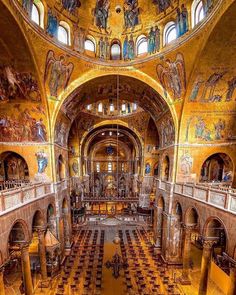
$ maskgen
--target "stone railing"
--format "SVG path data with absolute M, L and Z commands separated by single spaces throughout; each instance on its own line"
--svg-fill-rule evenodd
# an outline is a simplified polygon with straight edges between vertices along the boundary
M 0 191 L 12 189 L 16 189 L 18 187 L 23 187 L 29 185 L 33 184 L 28 180 L 9 180 L 7 181 L 0 181 Z
M 198 184 L 170 183 L 165 181 L 157 180 L 157 188 L 169 192 L 173 189 L 173 193 L 181 195 L 192 198 L 197 200 L 208 204 L 228 211 L 232 213 L 236 214 L 236 190 L 229 187 L 225 187 L 218 185 L 208 184 L 210 185 L 198 183 Z
M 22 206 L 33 201 L 41 198 L 49 194 L 54 193 L 54 191 L 51 183 L 33 183 L 35 184 L 30 184 L 24 187 L 6 190 L 0 192 L 0 214 L 5 213 L 3 212 L 9 211 Z

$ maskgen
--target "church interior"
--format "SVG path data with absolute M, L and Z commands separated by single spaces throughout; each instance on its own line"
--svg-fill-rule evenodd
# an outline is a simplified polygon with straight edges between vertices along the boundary
M 0 295 L 167 295 L 236 295 L 236 91 L 236 1 L 230 0 L 0 0 Z

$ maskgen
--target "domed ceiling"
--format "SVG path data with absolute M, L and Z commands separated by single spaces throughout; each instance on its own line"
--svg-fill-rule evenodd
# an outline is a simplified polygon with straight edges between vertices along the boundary
M 76 23 L 83 28 L 84 28 L 97 32 L 107 34 L 114 37 L 120 38 L 122 34 L 125 34 L 132 31 L 140 31 L 144 28 L 149 28 L 155 25 L 157 21 L 158 21 L 165 16 L 167 12 L 169 13 L 176 8 L 178 1 L 162 0 L 163 1 L 157 0 L 89 0 L 85 1 L 81 0 L 60 0 L 58 1 L 47 1 L 55 8 L 58 13 L 62 14 L 71 21 Z

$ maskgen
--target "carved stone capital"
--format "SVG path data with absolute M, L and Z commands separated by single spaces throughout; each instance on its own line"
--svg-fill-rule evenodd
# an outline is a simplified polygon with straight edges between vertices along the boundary
M 182 226 L 185 232 L 191 232 L 196 229 L 197 225 L 195 224 L 184 224 L 183 222 Z
M 214 238 L 215 239 L 204 239 L 203 244 L 203 249 L 209 250 L 212 249 L 213 245 L 217 243 L 218 239 Z

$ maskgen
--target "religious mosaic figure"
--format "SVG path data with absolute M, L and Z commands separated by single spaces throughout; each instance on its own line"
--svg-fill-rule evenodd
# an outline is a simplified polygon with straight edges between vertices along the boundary
M 49 76 L 49 83 L 50 95 L 54 97 L 58 97 L 58 91 L 61 89 L 65 90 L 67 86 L 74 67 L 72 63 L 71 62 L 67 63 L 65 61 L 65 57 L 62 55 L 57 59 L 54 54 L 55 53 L 51 50 L 50 50 L 47 55 L 44 77 L 44 79 L 45 83 L 47 79 Z
M 183 3 L 181 6 L 181 11 L 178 7 L 177 10 L 177 17 L 176 21 L 177 29 L 177 36 L 179 37 L 186 33 L 188 30 L 188 12 Z
M 105 58 L 108 59 L 109 59 L 110 55 L 110 45 L 108 37 L 106 35 L 105 40 Z
M 167 90 L 169 90 L 173 95 L 174 99 L 180 99 L 181 97 L 184 93 L 186 89 L 186 79 L 185 66 L 183 54 L 179 53 L 176 56 L 176 57 L 175 61 L 171 61 L 170 59 L 166 59 L 166 64 L 165 68 L 162 64 L 158 64 L 156 69 L 158 77 L 165 93 L 165 96 L 167 96 Z
M 37 138 L 40 140 L 38 141 L 45 142 L 46 140 L 46 128 L 44 124 L 43 125 L 43 120 L 41 117 L 40 120 L 36 122 L 36 125 L 35 123 Z
M 204 137 L 204 133 L 206 129 L 206 124 L 202 117 L 198 117 L 198 120 L 195 126 L 195 138 L 196 138 L 200 139 Z
M 158 26 L 155 26 L 155 52 L 158 52 L 160 49 L 160 30 Z
M 40 174 L 45 172 L 45 170 L 48 164 L 48 157 L 46 153 L 43 152 L 45 151 L 41 151 L 39 152 L 38 152 L 35 154 L 37 158 L 38 168 L 38 173 L 40 173 Z
M 228 87 L 226 96 L 226 100 L 224 101 L 231 101 L 233 97 L 234 92 L 236 87 L 236 77 L 234 77 L 229 81 L 228 82 Z
M 156 52 L 155 47 L 156 46 L 155 39 L 156 35 L 154 30 L 152 26 L 152 28 L 150 30 L 148 37 L 148 53 L 151 54 L 152 54 Z
M 83 28 L 79 28 L 76 26 L 75 25 L 74 32 L 74 50 L 78 51 L 80 53 L 84 53 L 85 34 L 85 32 Z
M 197 100 L 197 95 L 198 97 L 199 90 L 201 86 L 201 84 L 205 81 L 202 81 L 200 77 L 197 77 L 194 83 L 189 99 L 189 101 L 193 102 Z
M 203 0 L 204 11 L 207 16 L 211 11 L 213 7 L 213 1 L 211 0 Z
M 182 27 L 181 25 L 182 29 L 181 27 L 182 31 L 182 34 L 185 34 L 188 30 L 189 27 L 188 22 L 188 13 L 187 9 L 183 3 L 181 6 L 181 17 Z
M 181 172 L 185 175 L 190 175 L 193 163 L 193 159 L 190 155 L 189 152 L 184 152 L 180 159 L 180 168 Z
M 159 13 L 164 12 L 171 6 L 171 0 L 153 0 L 153 3 L 157 5 L 158 9 L 158 11 Z
M 77 174 L 79 170 L 78 162 L 74 161 L 72 164 L 72 169 L 75 174 Z
M 41 101 L 41 95 L 39 89 L 38 84 L 34 76 L 30 73 L 16 71 L 13 65 L 9 65 L 0 67 L 0 101 L 10 101 L 16 99 L 24 99 L 33 101 L 37 102 Z
M 216 73 L 212 74 L 205 83 L 201 98 L 201 101 L 211 101 L 211 102 L 215 100 L 215 89 L 218 83 L 223 77 L 226 73 L 226 71 L 218 73 Z
M 81 5 L 80 1 L 78 0 L 62 0 L 62 4 L 63 8 L 67 10 L 70 13 L 74 13 L 77 7 L 79 8 Z
M 133 36 L 132 33 L 128 42 L 128 58 L 129 60 L 133 60 L 135 56 L 135 52 L 134 49 L 135 45 L 134 44 Z
M 48 21 L 46 31 L 51 37 L 57 37 L 58 28 L 59 24 L 57 17 L 54 12 L 50 9 L 48 11 Z
M 128 35 L 126 35 L 123 45 L 123 58 L 124 60 L 128 60 Z
M 216 124 L 214 124 L 215 132 L 215 138 L 216 140 L 220 140 L 224 137 L 222 133 L 225 129 L 225 121 L 221 119 L 220 118 Z
M 125 27 L 126 29 L 131 28 L 133 29 L 135 26 L 139 24 L 139 15 L 138 0 L 125 0 L 124 5 L 124 17 Z
M 109 13 L 109 9 L 110 5 L 109 0 L 97 0 L 96 7 L 94 12 L 95 18 L 95 23 L 98 28 L 107 30 L 107 22 Z
M 145 175 L 147 175 L 151 173 L 151 165 L 148 163 L 146 163 L 145 168 Z
M 32 0 L 23 0 L 22 3 L 23 9 L 29 14 L 27 15 L 31 15 L 32 8 L 33 2 Z
M 99 54 L 99 58 L 104 59 L 106 58 L 106 43 L 103 37 L 100 37 L 100 39 L 98 43 L 98 47 L 99 51 L 98 56 Z

